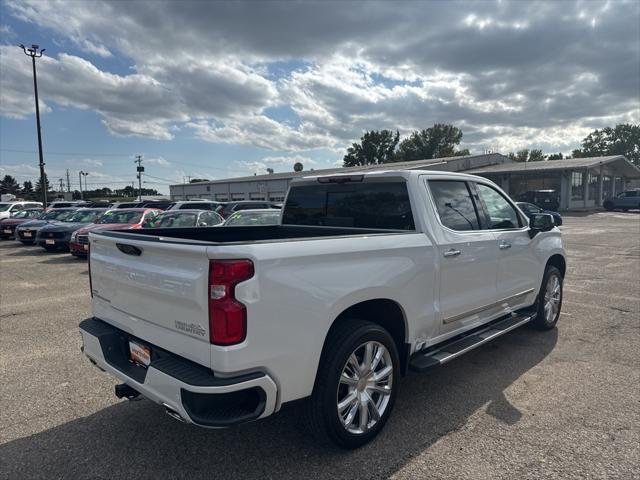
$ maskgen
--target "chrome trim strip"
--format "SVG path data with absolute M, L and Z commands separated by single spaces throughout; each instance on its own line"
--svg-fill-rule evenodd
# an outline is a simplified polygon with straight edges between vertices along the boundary
M 447 324 L 464 318 L 502 305 L 503 303 L 508 302 L 531 293 L 535 291 L 532 288 L 508 297 L 504 298 L 500 300 L 487 305 L 482 306 L 471 310 L 464 313 L 449 317 L 443 319 L 443 323 Z

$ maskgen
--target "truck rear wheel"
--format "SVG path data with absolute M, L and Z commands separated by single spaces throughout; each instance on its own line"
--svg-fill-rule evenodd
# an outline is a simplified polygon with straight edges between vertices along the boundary
M 549 330 L 554 328 L 559 318 L 562 304 L 563 284 L 563 278 L 561 272 L 554 266 L 548 265 L 544 273 L 542 285 L 537 302 L 537 314 L 536 319 L 532 322 L 532 326 L 540 330 Z
M 400 362 L 395 342 L 389 333 L 382 327 L 374 323 L 360 320 L 350 320 L 342 323 L 332 330 L 327 340 L 319 366 L 313 392 L 306 406 L 306 421 L 311 434 L 324 443 L 331 442 L 342 448 L 349 449 L 357 448 L 369 442 L 381 431 L 389 417 L 394 404 L 398 386 Z

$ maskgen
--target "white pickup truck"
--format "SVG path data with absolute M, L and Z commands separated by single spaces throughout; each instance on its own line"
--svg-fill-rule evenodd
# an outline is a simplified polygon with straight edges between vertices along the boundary
M 119 398 L 143 396 L 164 406 L 167 413 L 178 420 L 206 427 L 224 427 L 269 416 L 288 402 L 304 398 L 307 423 L 314 435 L 348 449 L 363 445 L 380 432 L 390 415 L 402 374 L 434 368 L 527 322 L 542 330 L 554 328 L 560 314 L 566 262 L 561 236 L 550 215 L 535 214 L 530 221 L 496 185 L 481 177 L 443 172 L 393 170 L 358 174 L 306 177 L 292 182 L 282 213 L 281 225 L 250 227 L 143 229 L 132 233 L 103 231 L 90 234 L 90 274 L 93 316 L 80 324 L 84 353 L 97 366 L 125 382 L 115 387 Z

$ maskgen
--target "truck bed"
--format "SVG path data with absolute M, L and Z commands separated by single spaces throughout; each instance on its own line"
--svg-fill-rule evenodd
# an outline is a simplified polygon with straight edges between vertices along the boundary
M 212 227 L 206 228 L 164 228 L 142 229 L 135 230 L 135 233 L 110 231 L 99 231 L 91 234 L 122 238 L 128 238 L 141 240 L 140 236 L 150 236 L 149 241 L 170 241 L 174 239 L 193 240 L 212 244 L 281 241 L 343 236 L 415 233 L 415 231 L 411 231 L 380 229 L 371 229 L 339 227 L 282 225 L 267 226 Z

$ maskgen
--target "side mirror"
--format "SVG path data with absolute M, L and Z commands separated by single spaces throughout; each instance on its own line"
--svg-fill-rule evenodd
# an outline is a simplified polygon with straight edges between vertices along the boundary
M 554 217 L 550 214 L 541 213 L 531 214 L 530 221 L 529 235 L 531 239 L 532 238 L 539 233 L 549 231 L 553 229 L 555 225 Z

